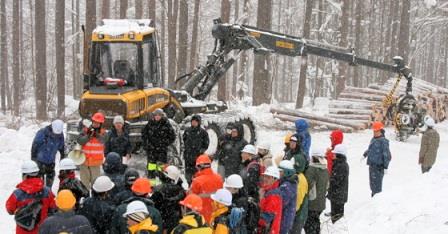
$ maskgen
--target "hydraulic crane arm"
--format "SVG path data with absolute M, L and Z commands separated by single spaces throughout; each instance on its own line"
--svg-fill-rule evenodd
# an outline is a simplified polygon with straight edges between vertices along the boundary
M 341 61 L 346 62 L 353 66 L 360 65 L 397 73 L 404 76 L 408 80 L 406 92 L 408 94 L 412 92 L 412 75 L 409 68 L 405 65 L 403 60 L 400 56 L 394 57 L 394 64 L 392 65 L 361 58 L 357 56 L 354 49 L 349 50 L 344 48 L 328 45 L 313 41 L 297 37 L 244 25 L 222 23 L 220 19 L 215 19 L 212 34 L 215 39 L 215 47 L 212 54 L 208 56 L 207 62 L 205 66 L 200 66 L 191 73 L 178 79 L 188 78 L 183 88 L 195 98 L 202 100 L 206 98 L 218 81 L 227 71 L 232 66 L 235 61 L 233 57 L 227 58 L 230 52 L 235 50 L 242 51 L 253 49 L 255 53 L 274 53 L 289 56 L 305 56 L 309 54 Z

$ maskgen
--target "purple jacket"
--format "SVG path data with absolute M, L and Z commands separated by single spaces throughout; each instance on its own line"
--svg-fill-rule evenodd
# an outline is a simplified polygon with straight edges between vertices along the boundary
M 293 225 L 296 212 L 297 188 L 297 175 L 293 175 L 289 177 L 285 177 L 280 180 L 280 184 L 279 188 L 281 192 L 282 200 L 282 216 L 281 223 L 280 234 L 287 234 L 291 229 Z

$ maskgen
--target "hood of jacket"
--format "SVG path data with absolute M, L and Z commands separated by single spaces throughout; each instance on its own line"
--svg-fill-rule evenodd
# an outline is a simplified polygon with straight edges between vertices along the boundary
M 331 136 L 331 144 L 332 148 L 333 148 L 337 145 L 342 143 L 343 141 L 343 132 L 340 130 L 336 130 L 332 131 L 332 132 L 330 136 Z
M 29 178 L 24 180 L 16 186 L 19 189 L 27 193 L 28 194 L 34 194 L 42 190 L 44 186 L 44 183 L 42 179 L 40 178 Z
M 297 131 L 299 133 L 303 133 L 307 131 L 309 127 L 309 125 L 307 121 L 303 119 L 299 119 L 295 121 L 296 132 Z
M 123 167 L 122 160 L 120 155 L 114 152 L 109 152 L 111 153 L 107 154 L 106 159 L 103 165 L 103 169 L 105 173 L 110 174 L 120 173 L 123 169 Z

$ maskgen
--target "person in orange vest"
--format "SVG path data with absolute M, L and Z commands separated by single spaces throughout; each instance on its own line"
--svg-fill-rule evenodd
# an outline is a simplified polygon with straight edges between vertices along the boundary
M 85 124 L 77 140 L 78 144 L 82 145 L 82 150 L 86 158 L 84 162 L 80 167 L 80 178 L 82 182 L 87 188 L 91 188 L 96 178 L 100 176 L 101 170 L 101 166 L 104 160 L 105 140 L 105 135 L 106 131 L 102 126 L 105 120 L 104 114 L 97 112 L 92 116 L 91 120 L 91 124 Z
M 219 189 L 223 187 L 223 180 L 220 175 L 212 171 L 211 166 L 211 161 L 209 156 L 205 154 L 198 156 L 196 163 L 196 167 L 198 171 L 195 175 L 191 185 L 190 192 L 196 194 L 202 198 L 202 209 L 201 213 L 209 224 L 212 212 L 212 200 L 210 196 L 214 193 Z

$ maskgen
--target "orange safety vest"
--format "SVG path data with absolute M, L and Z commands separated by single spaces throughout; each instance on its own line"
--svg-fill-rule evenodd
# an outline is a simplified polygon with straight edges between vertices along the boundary
M 85 166 L 99 166 L 103 164 L 104 158 L 104 148 L 105 150 L 104 144 L 99 141 L 96 137 L 92 137 L 82 148 L 84 155 L 85 153 L 86 159 L 84 163 Z

